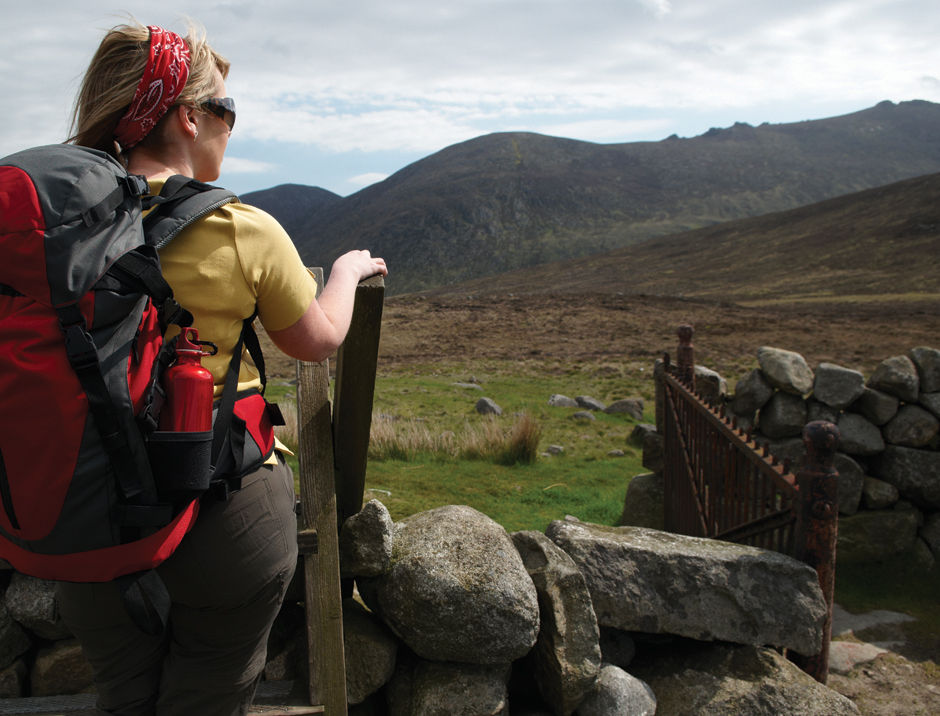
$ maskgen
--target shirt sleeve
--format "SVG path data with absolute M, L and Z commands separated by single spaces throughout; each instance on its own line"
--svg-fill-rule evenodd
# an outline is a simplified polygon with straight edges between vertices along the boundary
M 235 244 L 243 274 L 256 297 L 259 318 L 268 331 L 282 330 L 291 326 L 304 314 L 316 296 L 317 288 L 316 281 L 301 259 L 295 246 L 286 232 L 274 218 L 262 210 L 240 203 L 232 203 L 222 209 L 231 212 L 235 230 Z

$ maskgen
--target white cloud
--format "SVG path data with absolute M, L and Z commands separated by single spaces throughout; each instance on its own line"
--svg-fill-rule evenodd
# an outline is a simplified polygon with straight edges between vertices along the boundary
M 341 5 L 325 0 L 167 0 L 159 5 L 138 0 L 124 0 L 125 9 L 143 21 L 183 29 L 186 15 L 205 22 L 212 44 L 233 62 L 227 88 L 239 103 L 238 141 L 314 148 L 330 155 L 430 151 L 492 131 L 524 129 L 595 141 L 627 141 L 656 132 L 695 135 L 727 117 L 749 121 L 790 121 L 779 115 L 762 115 L 769 107 L 808 119 L 833 106 L 859 110 L 882 99 L 939 99 L 940 5 L 934 0 L 715 0 L 682 4 L 667 0 L 467 0 L 442 4 L 439 0 L 349 0 Z M 109 0 L 46 0 L 42 3 L 14 3 L 4 10 L 4 30 L 0 42 L 0 155 L 31 144 L 61 141 L 65 136 L 71 99 L 103 29 L 123 20 Z M 254 153 L 241 143 L 226 163 L 225 172 L 276 172 L 258 151 L 260 164 L 242 163 Z M 335 181 L 384 166 L 360 163 Z
M 347 179 L 347 184 L 357 188 L 362 188 L 384 180 L 388 178 L 388 174 L 375 172 L 361 174 Z
M 224 160 L 224 169 L 227 174 L 256 174 L 271 173 L 277 168 L 275 164 L 268 162 L 238 157 L 226 154 Z

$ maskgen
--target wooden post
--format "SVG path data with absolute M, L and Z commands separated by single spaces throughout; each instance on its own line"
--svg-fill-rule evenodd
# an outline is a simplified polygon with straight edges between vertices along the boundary
M 329 397 L 329 363 L 325 360 L 319 363 L 297 361 L 298 450 L 301 506 L 298 540 L 300 552 L 303 556 L 307 629 L 308 687 L 310 704 L 324 706 L 327 714 L 343 716 L 347 714 L 342 608 L 342 596 L 340 586 L 337 511 L 334 477 L 332 424 Z M 322 270 L 314 269 L 319 287 L 323 285 Z
M 796 474 L 800 495 L 796 524 L 797 558 L 813 567 L 817 572 L 820 586 L 827 604 L 827 613 L 823 628 L 823 642 L 821 652 L 810 657 L 794 654 L 792 660 L 819 682 L 826 683 L 828 676 L 828 664 L 834 595 L 836 548 L 838 525 L 838 473 L 833 467 L 833 461 L 840 437 L 837 425 L 823 421 L 814 421 L 804 426 L 803 439 L 807 453 L 804 467 Z
M 370 432 L 385 284 L 382 276 L 376 275 L 360 283 L 356 291 L 352 323 L 348 334 L 338 353 L 334 394 L 334 453 L 337 502 L 340 526 L 349 517 L 358 512 L 362 506 Z

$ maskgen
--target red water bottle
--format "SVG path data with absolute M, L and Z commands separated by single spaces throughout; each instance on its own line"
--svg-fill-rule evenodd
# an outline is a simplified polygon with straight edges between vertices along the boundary
M 160 431 L 181 432 L 191 432 L 208 431 L 212 429 L 213 390 L 214 384 L 212 374 L 201 365 L 201 357 L 212 353 L 204 352 L 198 341 L 198 331 L 193 328 L 185 328 L 178 337 L 176 346 L 177 360 L 165 373 L 163 380 L 166 396 L 166 402 L 161 411 L 159 425 Z

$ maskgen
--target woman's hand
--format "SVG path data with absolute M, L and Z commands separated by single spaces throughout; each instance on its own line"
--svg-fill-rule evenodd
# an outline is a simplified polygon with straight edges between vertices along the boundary
M 356 283 L 372 276 L 379 274 L 386 276 L 388 272 L 384 258 L 372 257 L 368 250 L 354 250 L 340 256 L 334 263 L 331 272 L 331 279 L 334 272 L 348 272 L 356 277 Z
M 354 250 L 340 256 L 333 264 L 328 279 L 318 300 L 313 300 L 304 315 L 293 325 L 281 331 L 268 331 L 269 336 L 278 347 L 290 356 L 308 361 L 318 362 L 332 354 L 344 340 L 349 328 L 353 310 L 356 288 L 360 281 L 378 274 L 386 276 L 388 272 L 384 259 L 372 256 L 368 250 Z

